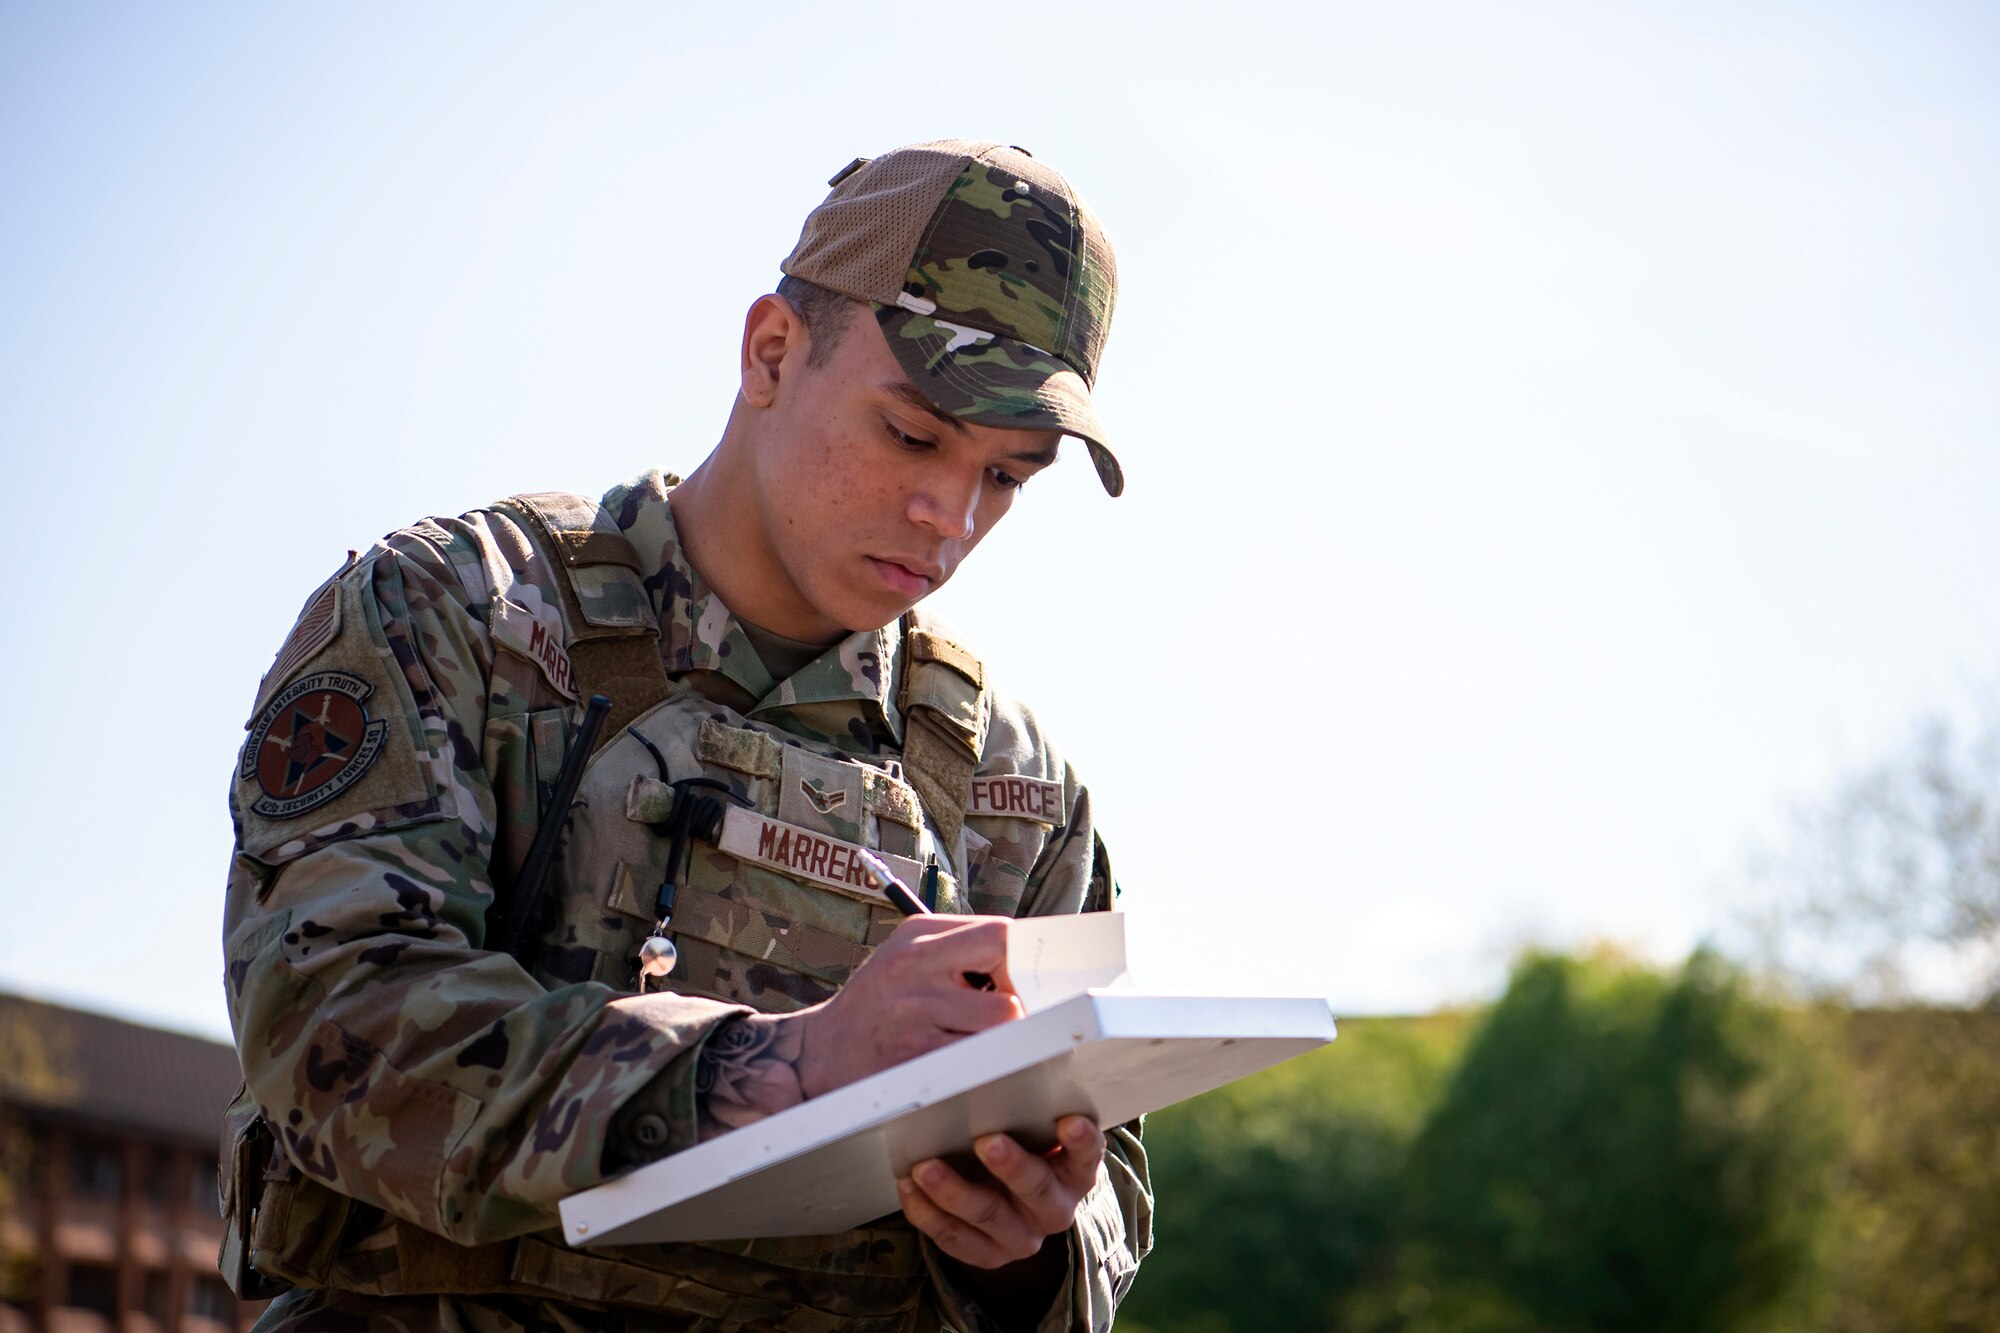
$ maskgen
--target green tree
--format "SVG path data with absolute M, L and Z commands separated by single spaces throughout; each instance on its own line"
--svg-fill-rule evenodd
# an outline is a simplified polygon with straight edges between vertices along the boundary
M 1891 1333 L 1905 1329 L 1937 1333 L 1984 1333 L 2000 1327 L 2000 1011 L 1912 1009 L 1897 1011 L 1825 1011 L 1817 1020 L 1829 1047 L 1843 1051 L 1853 1110 L 1837 1195 L 1840 1226 L 1825 1333 Z
M 1924 723 L 1900 746 L 1795 814 L 1792 829 L 1753 861 L 1752 878 L 1761 881 L 1749 914 L 1752 953 L 1772 976 L 1831 1003 L 1816 1016 L 1825 1048 L 1840 1052 L 1853 1113 L 1836 1199 L 1838 1224 L 1828 1314 L 1816 1328 L 1840 1332 L 2000 1329 L 2000 711 L 1989 702 L 1973 724 Z M 1984 1005 L 1979 1009 L 1909 1008 L 1913 993 Z
M 1345 1020 L 1333 1046 L 1148 1118 L 1145 1136 L 1159 1189 L 1155 1252 L 1120 1312 L 1119 1328 L 1164 1333 L 1216 1333 L 1221 1330 L 1324 1330 L 1340 1300 L 1382 1257 L 1400 1207 L 1399 1178 L 1409 1146 L 1444 1084 L 1468 1023 L 1459 1015 L 1426 1018 Z
M 1393 1271 L 1347 1304 L 1352 1326 L 1421 1330 L 1730 1330 L 1764 1323 L 1810 1299 L 1839 1139 L 1838 1116 L 1825 1074 L 1787 1016 L 1751 997 L 1740 977 L 1712 954 L 1698 953 L 1672 977 L 1605 958 L 1528 957 L 1478 1032 L 1415 1144 L 1399 1183 L 1404 1203 Z

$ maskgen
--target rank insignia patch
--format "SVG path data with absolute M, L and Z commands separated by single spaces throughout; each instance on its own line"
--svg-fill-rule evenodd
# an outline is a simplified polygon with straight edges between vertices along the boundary
M 374 687 L 356 676 L 337 670 L 306 674 L 280 692 L 257 717 L 243 753 L 239 778 L 254 778 L 261 793 L 249 808 L 264 818 L 281 819 L 299 816 L 335 798 L 359 781 L 380 755 L 388 724 L 386 720 L 370 720 L 364 703 Z
M 848 793 L 844 790 L 836 790 L 830 793 L 825 790 L 823 784 L 816 782 L 810 782 L 802 776 L 798 784 L 801 792 L 812 805 L 816 809 L 823 815 L 831 814 L 833 810 L 845 803 Z

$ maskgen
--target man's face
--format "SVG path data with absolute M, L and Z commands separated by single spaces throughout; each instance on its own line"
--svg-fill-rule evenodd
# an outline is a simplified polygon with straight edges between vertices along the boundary
M 754 460 L 765 536 L 781 587 L 770 590 L 793 624 L 765 627 L 800 638 L 832 639 L 841 633 L 884 626 L 940 586 L 1012 505 L 1022 483 L 1054 461 L 1060 437 L 1057 432 L 1005 429 L 962 423 L 938 413 L 907 380 L 868 310 L 855 310 L 825 365 L 809 366 L 803 337 L 785 351 L 768 406 L 759 415 Z

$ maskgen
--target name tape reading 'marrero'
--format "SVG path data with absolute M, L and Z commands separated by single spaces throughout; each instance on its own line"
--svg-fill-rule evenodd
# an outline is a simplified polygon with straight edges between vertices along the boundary
M 1059 827 L 1064 821 L 1063 788 L 1058 782 L 1017 775 L 994 775 L 973 778 L 967 808 L 970 815 L 1021 818 Z
M 578 697 L 571 660 L 561 642 L 559 629 L 553 632 L 547 624 L 530 610 L 504 598 L 495 600 L 491 621 L 491 629 L 495 642 L 534 664 L 553 688 L 565 697 L 574 700 Z
M 807 879 L 869 902 L 888 902 L 884 892 L 869 887 L 867 871 L 859 859 L 861 846 L 760 814 L 753 810 L 733 805 L 728 809 L 718 847 L 727 854 Z M 919 883 L 925 867 L 908 857 L 876 851 L 906 883 Z

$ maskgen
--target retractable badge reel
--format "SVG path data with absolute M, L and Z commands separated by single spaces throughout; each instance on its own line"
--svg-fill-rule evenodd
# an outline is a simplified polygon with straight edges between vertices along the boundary
M 714 843 L 719 840 L 726 812 L 724 798 L 748 806 L 748 802 L 719 781 L 699 776 L 670 782 L 667 764 L 660 750 L 633 727 L 626 729 L 654 758 L 661 780 L 670 789 L 671 801 L 666 820 L 648 826 L 656 834 L 670 839 L 665 874 L 656 894 L 655 913 L 657 924 L 638 950 L 639 991 L 644 994 L 652 980 L 669 977 L 678 962 L 678 949 L 667 933 L 680 880 L 685 876 L 691 854 L 691 837 Z

